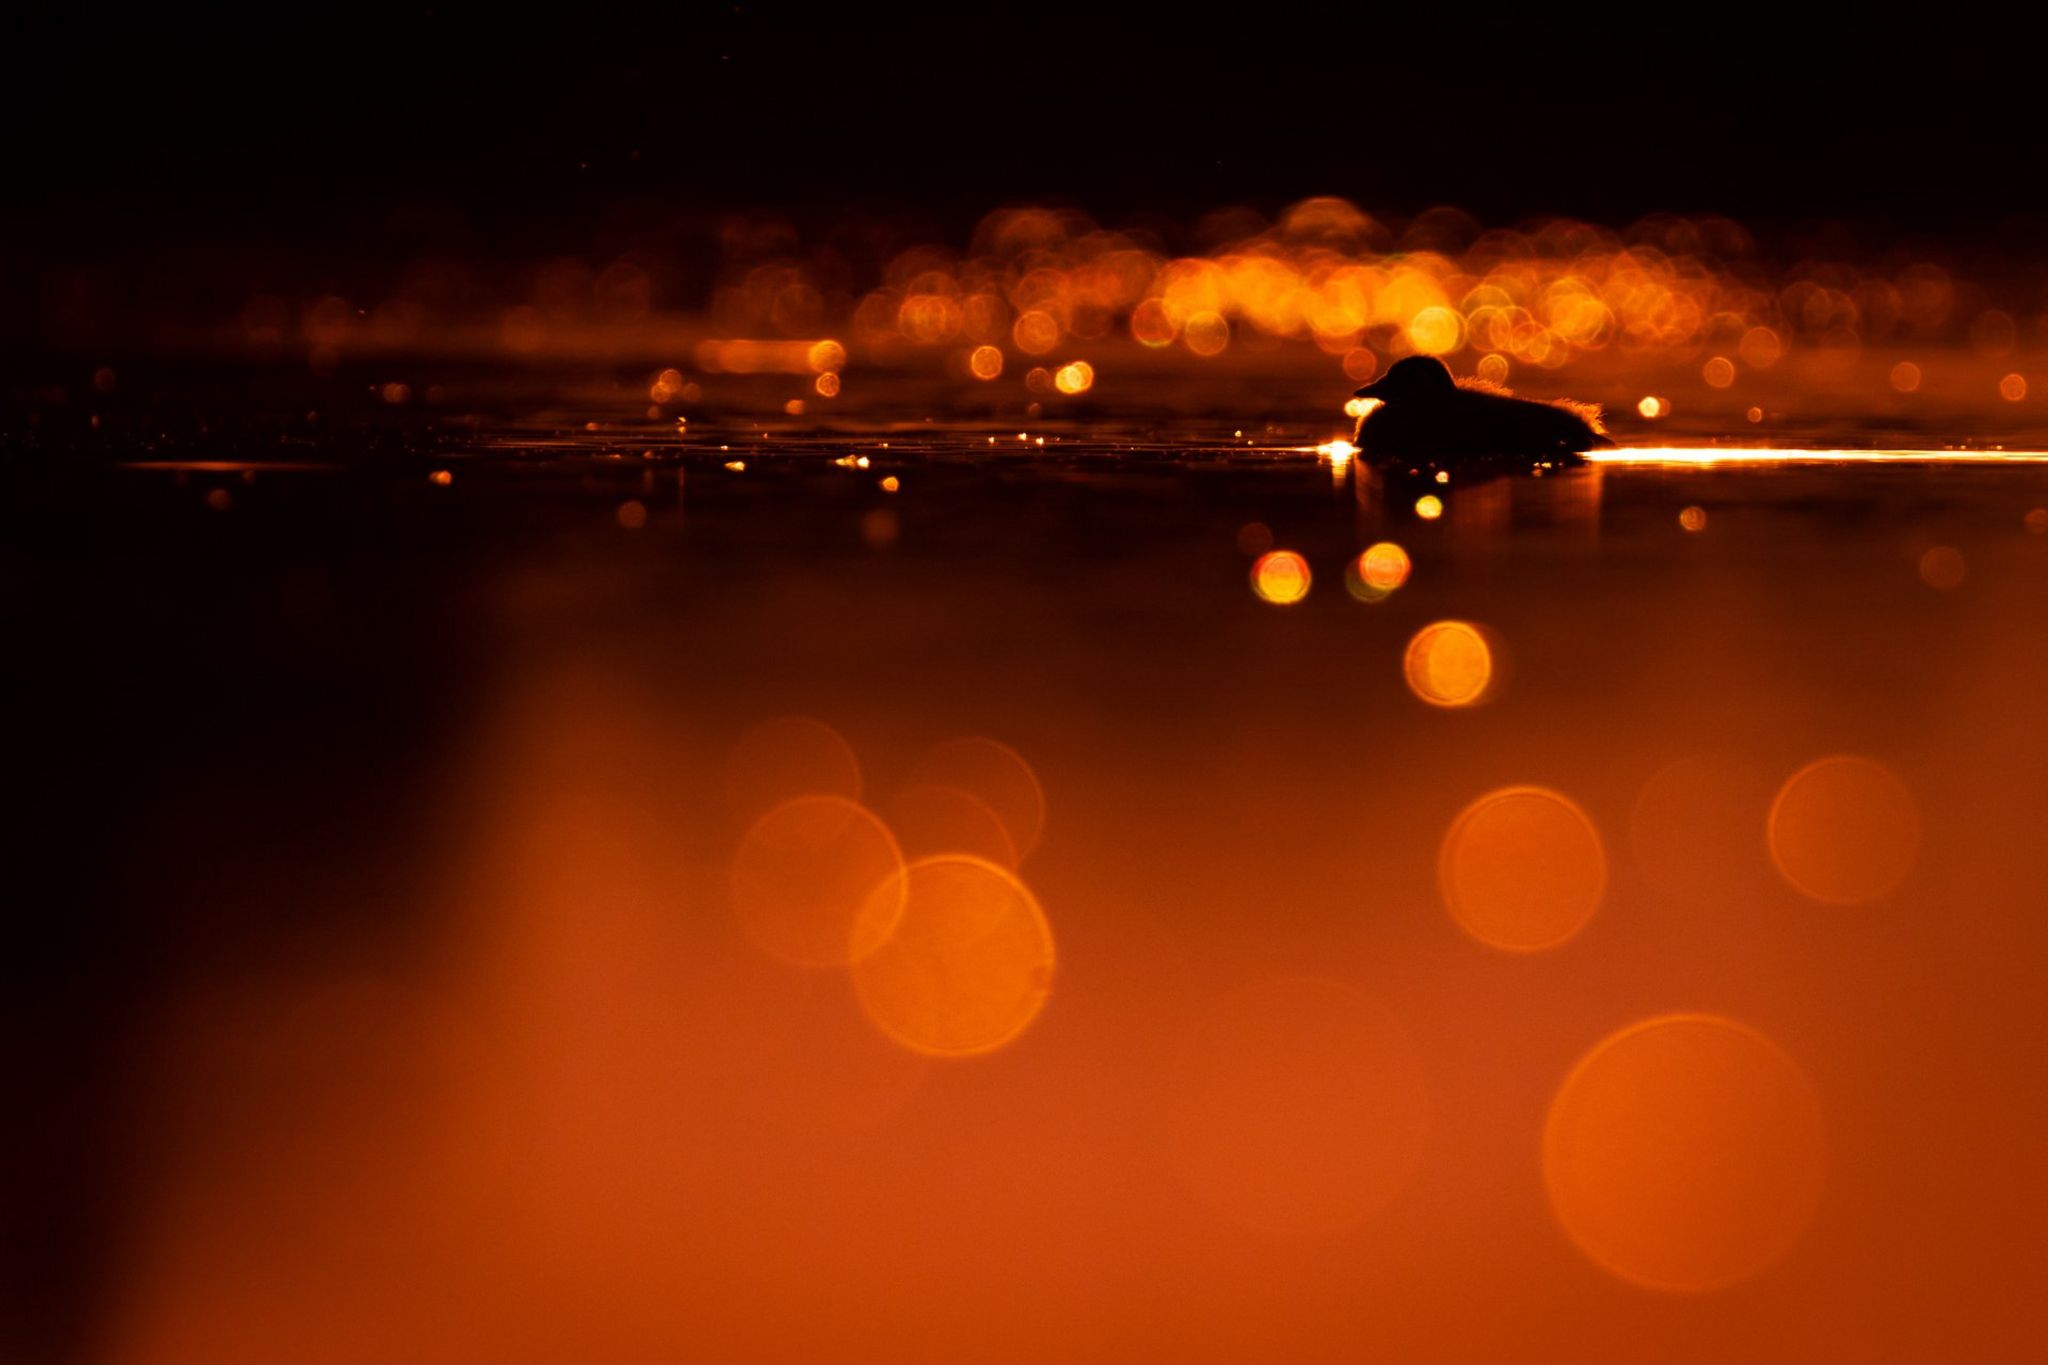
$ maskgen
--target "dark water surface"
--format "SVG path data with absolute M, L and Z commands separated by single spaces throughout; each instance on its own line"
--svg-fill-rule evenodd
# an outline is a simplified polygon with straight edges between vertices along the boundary
M 893 423 L 823 433 L 742 423 L 588 429 L 574 421 L 330 433 L 290 425 L 43 450 L 6 466 L 0 580 L 14 705 L 9 1090 L 25 1118 L 4 1179 L 19 1246 L 14 1330 L 33 1354 L 126 1361 L 521 1359 L 2006 1358 L 2039 1333 L 2048 950 L 2048 465 L 1841 463 L 1690 468 L 1614 464 L 1438 486 L 1315 453 L 1342 425 L 1216 422 L 1149 425 Z M 767 858 L 765 903 L 733 880 L 778 801 L 823 792 L 875 810 L 913 866 L 896 937 L 854 965 L 793 965 L 784 935 L 860 872 L 837 824 Z M 1313 581 L 1291 606 L 1253 590 L 1266 551 L 1297 552 Z M 1347 581 L 1347 564 L 1390 541 L 1411 566 L 1398 587 Z M 918 858 L 967 851 L 987 860 L 951 890 L 918 882 Z M 1470 623 L 1434 663 L 1413 642 L 1436 622 Z

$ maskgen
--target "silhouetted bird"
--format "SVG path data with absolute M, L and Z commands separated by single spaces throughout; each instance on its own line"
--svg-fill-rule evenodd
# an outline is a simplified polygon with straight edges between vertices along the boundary
M 1355 397 L 1378 399 L 1380 404 L 1359 419 L 1354 442 L 1367 457 L 1429 461 L 1567 460 L 1584 451 L 1613 445 L 1602 429 L 1597 406 L 1524 400 L 1483 381 L 1456 382 L 1447 367 L 1433 356 L 1411 356 L 1394 363 L 1380 379 L 1357 390 Z

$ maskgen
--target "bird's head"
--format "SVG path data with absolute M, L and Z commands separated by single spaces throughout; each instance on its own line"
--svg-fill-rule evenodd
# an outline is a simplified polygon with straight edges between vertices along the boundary
M 1424 400 L 1453 392 L 1457 388 L 1449 369 L 1435 356 L 1417 355 L 1398 360 L 1379 379 L 1356 390 L 1354 397 L 1375 399 L 1381 402 Z

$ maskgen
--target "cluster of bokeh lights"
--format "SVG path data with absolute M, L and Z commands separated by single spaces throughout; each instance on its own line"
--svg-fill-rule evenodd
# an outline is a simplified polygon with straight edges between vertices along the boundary
M 961 1057 L 990 1053 L 1016 1038 L 1036 1019 L 1050 993 L 1056 950 L 1047 916 L 1017 871 L 1043 830 L 1044 800 L 1036 775 L 1015 749 L 977 736 L 938 744 L 917 762 L 908 783 L 884 801 L 893 823 L 861 804 L 861 768 L 847 743 L 830 726 L 809 717 L 776 717 L 756 725 L 735 743 L 727 763 L 734 808 L 755 813 L 733 856 L 729 883 L 734 914 L 748 937 L 767 953 L 797 968 L 847 970 L 866 1017 L 887 1037 L 919 1055 Z
M 1817 1216 L 1827 1181 L 1829 1140 L 1823 1107 L 1801 1064 L 1758 1028 L 1715 1013 L 1669 1013 L 1623 1025 L 1586 1052 L 1555 1091 L 1541 1131 L 1540 1170 L 1558 1227 L 1579 1250 L 1608 1273 L 1645 1289 L 1710 1293 L 1752 1278 L 1785 1257 Z M 1307 978 L 1254 985 L 1221 1004 L 1187 1067 L 1175 1156 L 1195 1191 L 1236 1221 L 1279 1235 L 1325 1234 L 1364 1219 L 1393 1198 L 1418 1161 L 1429 1123 L 1427 1091 L 1406 1034 L 1385 1007 L 1336 982 Z M 1607 897 L 1611 855 L 1597 822 L 1571 795 L 1549 786 L 1515 782 L 1476 794 L 1451 820 L 1437 849 L 1437 890 L 1446 918 L 1477 945 L 1517 957 L 1560 953 L 1594 926 Z M 1817 906 L 1865 906 L 1894 894 L 1913 873 L 1923 837 L 1918 800 L 1891 766 L 1864 754 L 1833 754 L 1806 763 L 1784 777 L 1750 832 L 1784 887 Z M 1504 645 L 1489 627 L 1446 618 L 1412 634 L 1400 662 L 1411 695 L 1433 711 L 1466 711 L 1499 693 Z M 1715 880 L 1727 850 L 1704 844 L 1690 805 L 1725 785 L 1717 769 L 1697 778 L 1683 761 L 1669 769 L 1679 800 L 1671 812 L 1665 772 L 1645 788 L 1636 852 L 1687 884 Z M 1253 567 L 1253 589 L 1264 602 L 1291 607 L 1309 593 L 1309 563 L 1254 524 L 1239 535 L 1241 546 L 1262 550 Z M 1402 546 L 1379 541 L 1345 566 L 1351 594 L 1375 602 L 1408 582 L 1413 565 Z M 1935 546 L 1921 574 L 1939 588 L 1952 549 Z M 1294 1059 L 1282 1080 L 1255 1060 L 1286 1054 Z M 1692 505 L 1679 518 L 1686 532 L 1705 528 L 1705 511 Z
M 807 386 L 784 410 L 798 416 L 845 393 L 847 368 L 946 375 L 968 393 L 983 385 L 1021 385 L 1031 401 L 1060 402 L 1094 395 L 1107 363 L 1117 374 L 1285 353 L 1361 382 L 1404 355 L 1438 355 L 1488 383 L 1568 370 L 1592 356 L 1696 377 L 1706 394 L 1730 392 L 1797 355 L 1833 363 L 1899 349 L 1875 382 L 1892 397 L 1922 392 L 1941 353 L 1966 352 L 1986 375 L 1975 383 L 1992 409 L 2028 400 L 2022 357 L 2041 322 L 2024 300 L 1934 259 L 1775 254 L 1729 218 L 1657 215 L 1619 230 L 1561 218 L 1490 229 L 1456 209 L 1438 208 L 1404 221 L 1380 217 L 1343 198 L 1320 195 L 1268 216 L 1243 208 L 1220 209 L 1189 225 L 1106 226 L 1077 209 L 1021 206 L 992 211 L 962 241 L 904 240 L 856 260 L 773 215 L 735 215 L 718 235 L 714 259 L 670 261 L 643 250 L 603 263 L 565 256 L 528 266 L 515 288 L 525 296 L 479 315 L 489 291 L 418 268 L 368 297 L 254 295 L 232 328 L 261 354 L 300 348 L 319 374 L 348 357 L 495 353 L 514 360 L 661 358 L 645 391 L 655 418 L 698 406 L 725 376 L 791 375 Z M 1669 417 L 1673 400 L 1653 393 L 1633 400 L 1645 421 Z M 428 392 L 393 379 L 384 400 L 399 405 Z

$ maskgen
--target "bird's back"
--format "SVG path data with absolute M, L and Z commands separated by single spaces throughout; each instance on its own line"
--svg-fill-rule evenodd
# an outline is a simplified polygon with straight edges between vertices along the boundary
M 1420 403 L 1405 401 L 1382 405 L 1360 420 L 1355 443 L 1368 455 L 1403 457 L 1560 457 L 1612 444 L 1591 421 L 1577 412 L 1553 404 L 1524 400 L 1476 388 L 1462 387 L 1436 401 Z

